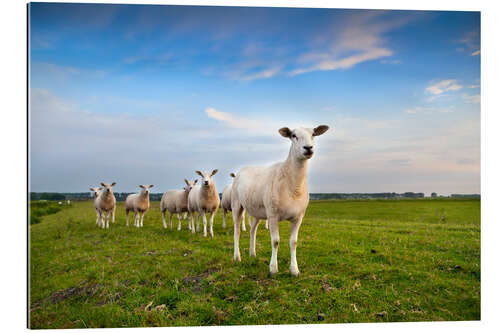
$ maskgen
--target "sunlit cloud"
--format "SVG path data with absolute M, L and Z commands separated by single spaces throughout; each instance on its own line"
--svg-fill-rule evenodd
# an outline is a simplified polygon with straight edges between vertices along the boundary
M 439 95 L 447 91 L 455 91 L 459 90 L 463 87 L 457 83 L 457 80 L 449 79 L 445 80 L 444 80 L 437 82 L 436 82 L 428 86 L 425 90 L 430 93 L 435 95 Z

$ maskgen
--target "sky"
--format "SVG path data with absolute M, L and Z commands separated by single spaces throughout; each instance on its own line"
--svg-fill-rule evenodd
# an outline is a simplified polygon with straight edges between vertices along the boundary
M 31 3 L 29 9 L 29 120 L 30 191 L 84 192 L 101 182 L 117 182 L 115 192 L 136 192 L 139 184 L 154 184 L 153 193 L 183 187 L 183 178 L 196 179 L 195 170 L 219 170 L 214 179 L 219 192 L 232 180 L 229 175 L 244 166 L 271 164 L 286 159 L 291 142 L 278 134 L 279 127 L 314 127 L 325 123 L 331 129 L 315 139 L 315 156 L 309 161 L 308 180 L 310 192 L 423 192 L 427 194 L 480 193 L 480 12 L 438 11 L 398 11 L 333 9 L 127 5 Z

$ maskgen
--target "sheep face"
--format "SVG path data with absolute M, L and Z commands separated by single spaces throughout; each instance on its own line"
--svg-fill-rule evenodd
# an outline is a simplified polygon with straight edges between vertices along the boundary
M 216 174 L 218 170 L 216 169 L 210 173 L 206 172 L 196 171 L 196 173 L 202 177 L 201 185 L 204 186 L 211 186 L 213 183 L 213 179 L 212 177 Z
M 110 184 L 105 184 L 101 182 L 102 183 L 100 183 L 103 188 L 103 192 L 106 193 L 112 192 L 112 187 L 117 184 L 115 183 L 117 182 L 114 182 Z
M 139 185 L 138 188 L 139 186 L 142 190 L 140 191 L 145 194 L 148 194 L 148 196 L 150 192 L 150 188 L 154 186 L 155 185 Z
M 194 186 L 195 186 L 198 181 L 198 179 L 197 179 L 193 181 L 189 181 L 186 179 L 184 179 L 184 180 L 187 185 L 184 189 L 185 191 L 190 192 Z
M 321 125 L 315 128 L 306 128 L 300 127 L 293 130 L 293 131 L 286 127 L 280 129 L 279 132 L 282 136 L 290 139 L 292 143 L 291 151 L 296 159 L 309 159 L 313 156 L 314 152 L 314 137 L 323 134 L 330 128 L 325 125 Z
M 94 188 L 89 188 L 89 190 L 93 192 L 94 197 L 97 197 L 99 193 L 102 189 L 101 187 L 92 187 Z

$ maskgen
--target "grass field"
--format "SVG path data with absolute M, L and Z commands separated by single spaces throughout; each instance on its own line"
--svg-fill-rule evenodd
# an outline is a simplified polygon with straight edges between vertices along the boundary
M 269 233 L 261 222 L 257 237 L 257 259 L 248 257 L 249 232 L 242 232 L 241 243 L 242 263 L 233 263 L 232 221 L 226 229 L 222 229 L 220 210 L 215 222 L 213 239 L 188 233 L 186 222 L 181 231 L 163 229 L 157 201 L 144 218 L 144 228 L 125 227 L 123 203 L 118 204 L 116 222 L 107 230 L 97 229 L 92 202 L 74 202 L 71 207 L 51 215 L 43 216 L 41 222 L 30 226 L 30 322 L 32 328 L 112 327 L 257 324 L 462 320 L 480 320 L 480 200 L 391 200 L 387 201 L 314 201 L 310 203 L 300 231 L 297 258 L 301 276 L 293 279 L 288 270 L 290 255 L 288 244 L 290 226 L 288 222 L 280 223 L 279 273 L 272 277 L 268 274 L 271 249 Z

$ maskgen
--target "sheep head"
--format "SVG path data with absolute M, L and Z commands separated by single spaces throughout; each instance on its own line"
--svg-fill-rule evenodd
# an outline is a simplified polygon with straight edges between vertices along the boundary
M 292 143 L 291 150 L 291 154 L 298 159 L 309 159 L 313 156 L 314 152 L 314 137 L 321 135 L 326 132 L 330 127 L 326 125 L 321 125 L 315 128 L 305 128 L 301 127 L 291 130 L 288 127 L 284 127 L 279 130 L 279 132 L 282 136 L 290 139 Z

